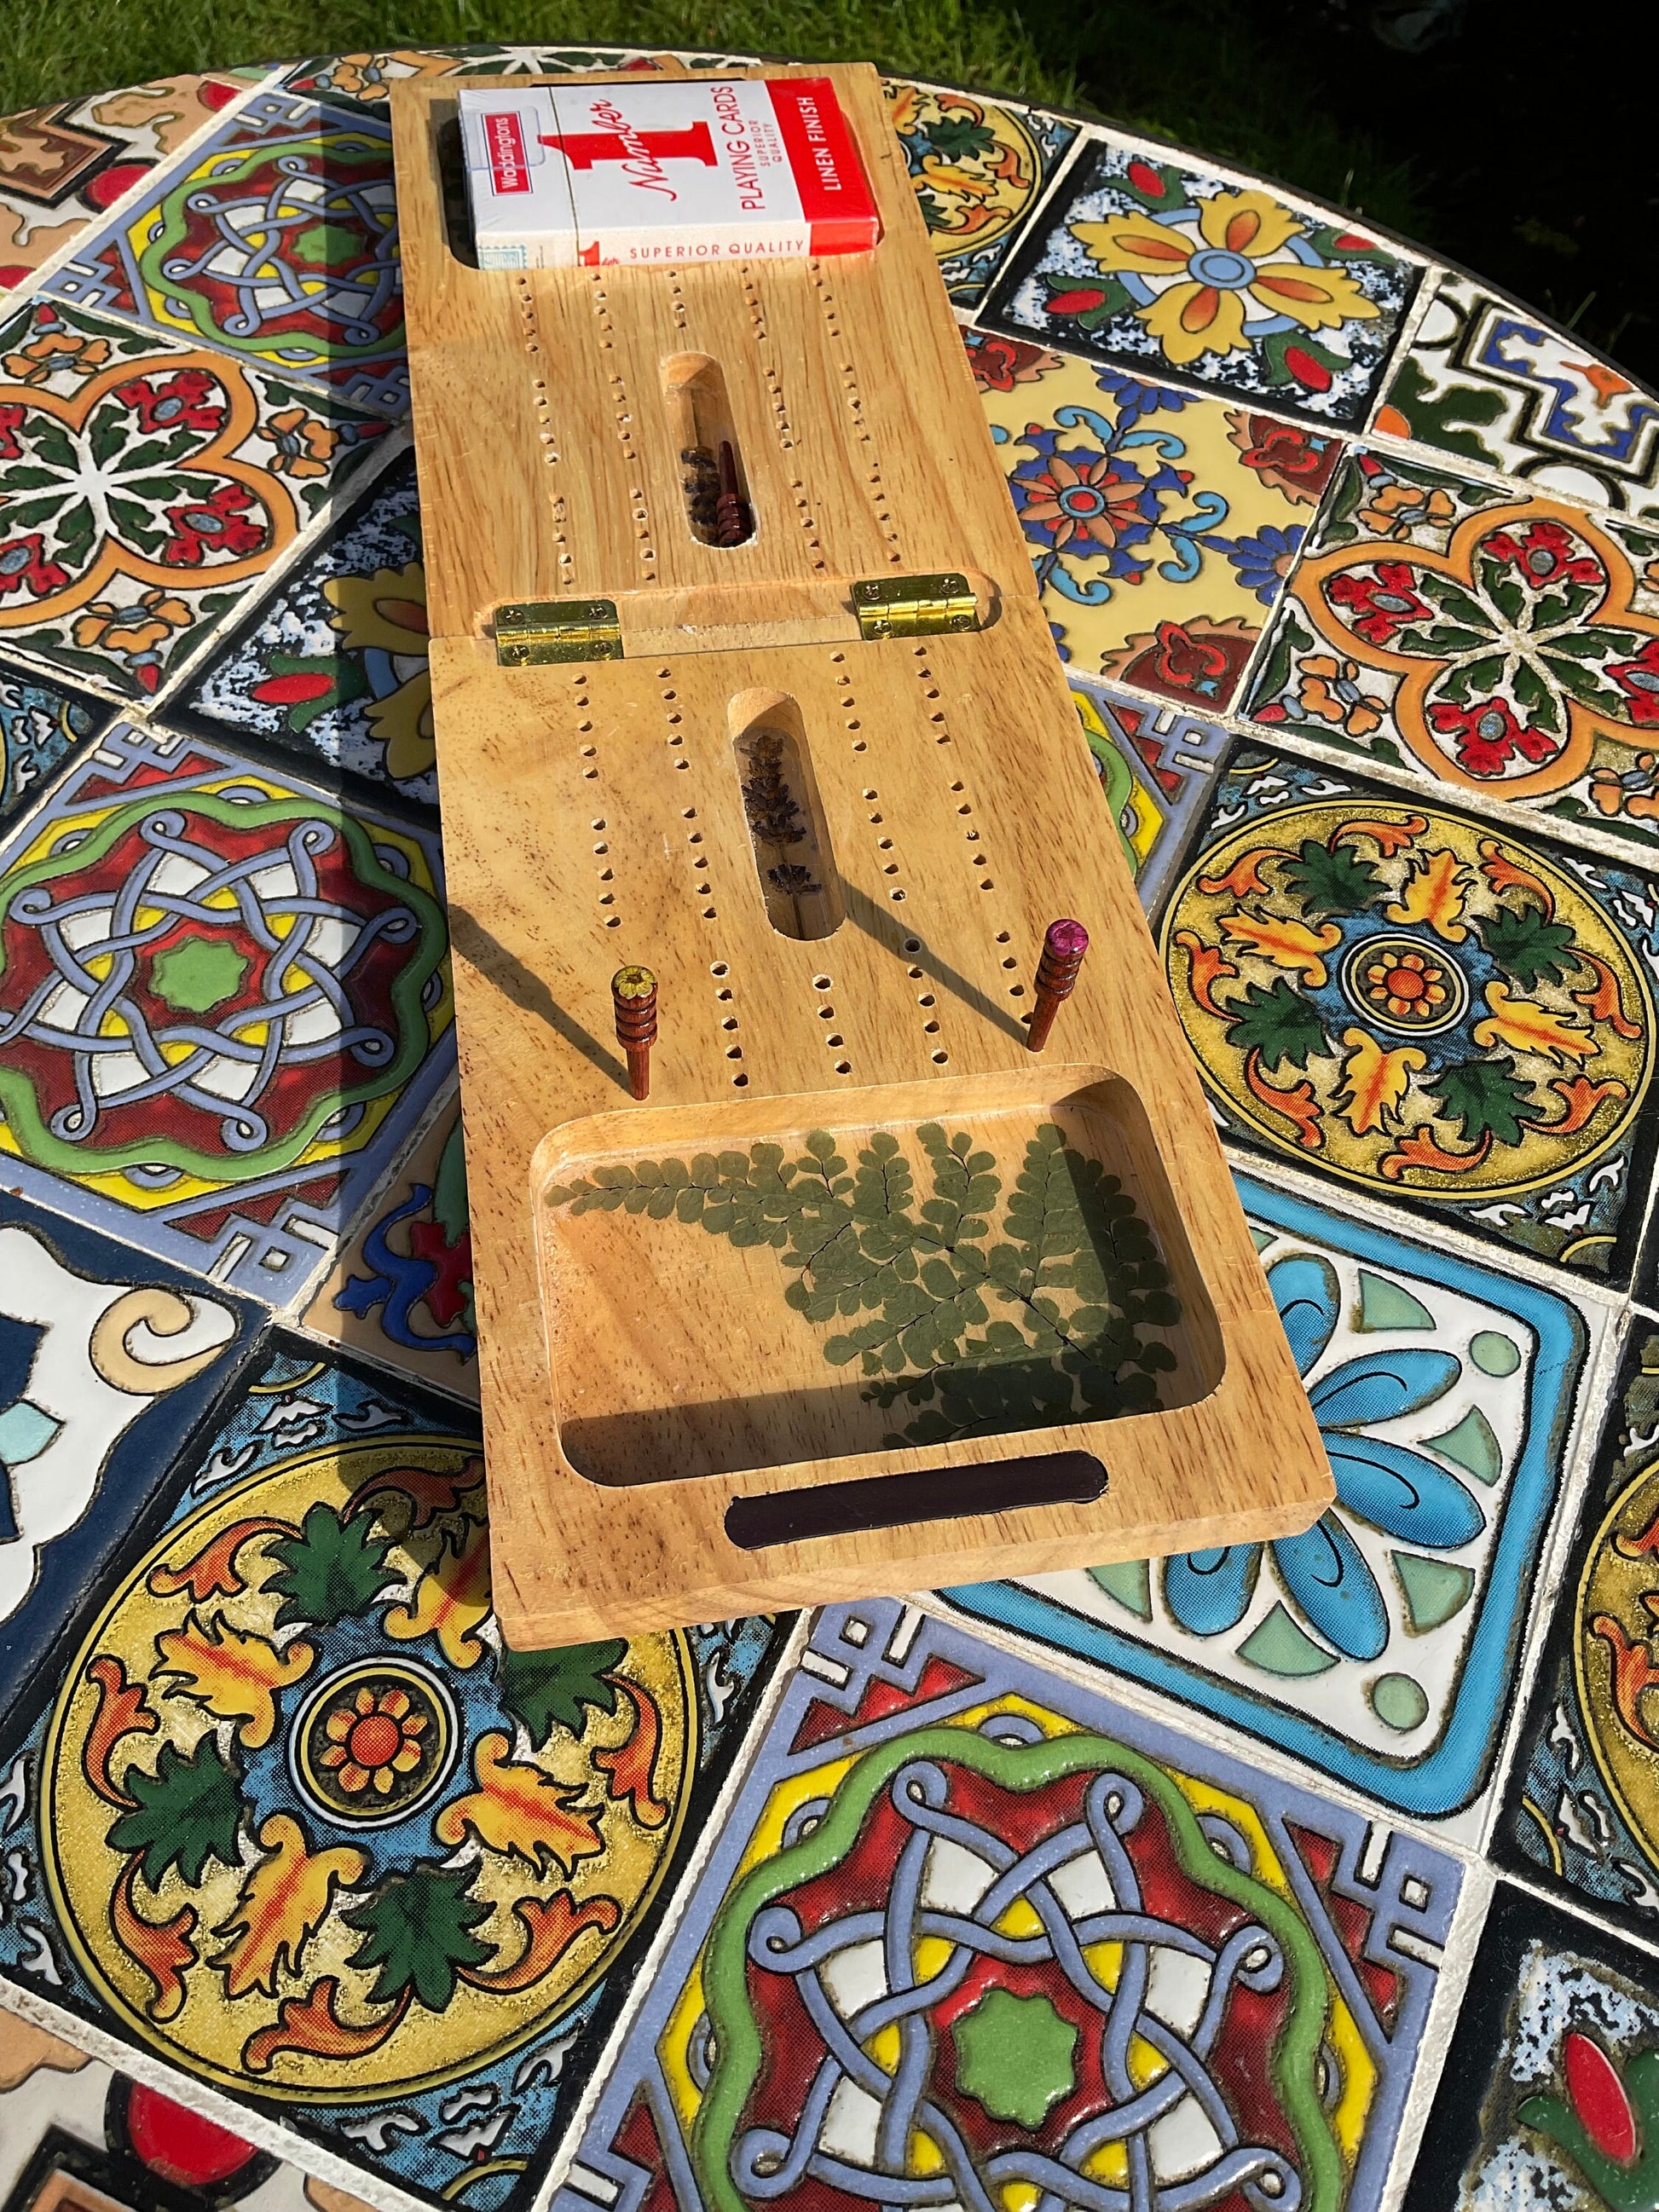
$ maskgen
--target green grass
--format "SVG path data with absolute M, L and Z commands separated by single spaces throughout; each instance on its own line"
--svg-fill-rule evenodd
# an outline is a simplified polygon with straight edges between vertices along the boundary
M 1278 40 L 1224 0 L 0 0 L 0 112 L 171 73 L 363 48 L 484 42 L 647 46 L 769 52 L 817 59 L 872 59 L 885 68 L 1099 112 L 1276 176 L 1410 234 L 1423 215 L 1407 167 L 1335 126 L 1314 82 Z

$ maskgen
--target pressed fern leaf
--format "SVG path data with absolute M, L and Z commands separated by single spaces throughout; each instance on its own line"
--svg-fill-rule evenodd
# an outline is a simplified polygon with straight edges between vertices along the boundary
M 927 1123 L 917 1130 L 930 1189 L 919 1200 L 916 1170 L 890 1133 L 873 1133 L 851 1168 L 828 1132 L 814 1132 L 796 1159 L 772 1143 L 695 1158 L 612 1165 L 546 1195 L 578 1213 L 604 1208 L 700 1225 L 739 1248 L 772 1245 L 788 1276 L 786 1301 L 813 1323 L 843 1323 L 823 1340 L 823 1357 L 834 1366 L 860 1365 L 873 1403 L 908 1408 L 912 1418 L 888 1443 L 930 1443 L 1156 1408 L 1158 1376 L 1176 1364 L 1166 1344 L 1141 1332 L 1172 1328 L 1181 1313 L 1150 1231 L 1116 1176 L 1068 1146 L 1059 1126 L 1047 1123 L 1030 1138 L 1011 1191 L 971 1134 Z

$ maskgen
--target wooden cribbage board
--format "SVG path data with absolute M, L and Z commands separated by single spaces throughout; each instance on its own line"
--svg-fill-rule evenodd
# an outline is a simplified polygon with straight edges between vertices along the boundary
M 496 1606 L 509 1642 L 548 1645 L 774 1607 L 1264 1539 L 1307 1526 L 1332 1496 L 1331 1476 L 1083 744 L 1018 526 L 874 70 L 830 70 L 860 149 L 885 227 L 873 253 L 705 268 L 480 272 L 450 242 L 441 146 L 454 95 L 417 83 L 392 92 L 463 1091 Z M 1057 1114 L 1097 1134 L 1152 1224 L 1183 1302 L 1167 1410 L 925 1447 L 884 1449 L 853 1374 L 836 1395 L 811 1324 L 783 1306 L 773 1251 L 738 1255 L 691 1227 L 646 1247 L 609 1212 L 554 1229 L 542 1187 L 600 1161 L 708 1152 L 820 1128 L 910 1132 L 928 1121 L 1021 1136 Z M 733 739 L 769 717 L 797 729 L 808 751 L 842 920 L 833 934 L 802 941 L 770 926 L 744 811 Z M 726 1519 L 819 1487 L 1012 1462 L 994 1509 L 760 1544 L 733 1541 Z M 735 548 L 699 543 L 688 516 L 680 459 L 689 392 L 738 451 L 756 533 Z M 866 640 L 860 585 L 965 575 L 982 628 Z M 497 636 L 550 601 L 579 623 L 613 607 L 622 658 L 506 666 Z M 1093 946 L 1044 1054 L 1029 1053 L 1021 1025 L 1045 924 L 1064 914 L 1085 922 Z M 656 972 L 662 1022 L 647 1104 L 630 1103 L 614 1034 L 610 977 L 630 960 Z M 1102 1495 L 1026 1503 L 1018 1480 L 1081 1452 L 1107 1471 Z

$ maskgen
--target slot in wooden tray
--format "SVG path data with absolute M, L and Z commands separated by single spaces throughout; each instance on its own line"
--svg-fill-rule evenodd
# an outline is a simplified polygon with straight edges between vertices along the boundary
M 1034 1060 L 1030 1071 L 753 1102 L 715 1110 L 693 1107 L 585 1118 L 550 1134 L 536 1155 L 538 1253 L 559 1439 L 577 1473 L 611 1486 L 781 1469 L 799 1482 L 860 1473 L 886 1452 L 949 1431 L 976 1435 L 1012 1455 L 1089 1446 L 1108 1456 L 1114 1421 L 1195 1402 L 1215 1389 L 1223 1364 L 1218 1328 L 1139 1098 L 1122 1079 L 1097 1068 L 1051 1068 Z M 901 1384 L 922 1356 L 956 1356 L 933 1387 Z

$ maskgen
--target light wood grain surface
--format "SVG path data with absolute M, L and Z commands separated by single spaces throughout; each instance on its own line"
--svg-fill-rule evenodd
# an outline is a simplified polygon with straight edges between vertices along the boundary
M 1306 1526 L 1332 1496 L 1331 1478 L 1055 661 L 1028 560 L 873 70 L 831 70 L 872 176 L 885 230 L 874 254 L 715 270 L 477 272 L 447 241 L 435 149 L 441 88 L 393 89 L 478 1313 L 496 1606 L 510 1642 L 550 1644 L 775 1607 L 1255 1540 Z M 938 1116 L 1023 1132 L 1066 1109 L 1133 1185 L 1183 1291 L 1182 1352 L 1162 1412 L 938 1446 L 881 1449 L 854 1398 L 762 1419 L 757 1403 L 833 1379 L 810 1324 L 782 1309 L 775 1253 L 714 1257 L 714 1241 L 670 1222 L 661 1249 L 550 1219 L 538 1192 L 560 1164 L 738 1145 L 812 1127 L 906 1131 Z M 1109 1474 L 1103 1498 L 744 1550 L 724 1533 L 728 1503 L 800 1485 L 1073 1449 L 1097 1453 Z M 743 802 L 738 745 L 762 722 L 800 733 L 842 918 L 832 935 L 801 941 L 771 927 Z M 747 546 L 699 544 L 686 515 L 672 406 L 689 355 L 717 363 L 757 527 Z M 501 604 L 591 594 L 617 602 L 625 659 L 534 669 L 499 666 L 490 627 Z M 988 624 L 978 633 L 861 642 L 850 594 L 856 579 L 951 569 L 969 573 Z M 1045 924 L 1062 914 L 1084 921 L 1093 947 L 1043 1056 L 1026 1052 L 1022 1023 Z M 661 1024 L 647 1104 L 629 1104 L 608 979 L 627 960 L 656 971 Z M 573 1432 L 608 1480 L 578 1474 L 561 1440 L 561 1395 Z M 690 1381 L 725 1346 L 718 1384 Z M 639 1416 L 597 1443 L 606 1414 Z M 732 1408 L 723 1433 L 696 1406 Z M 786 1458 L 791 1436 L 826 1455 Z

